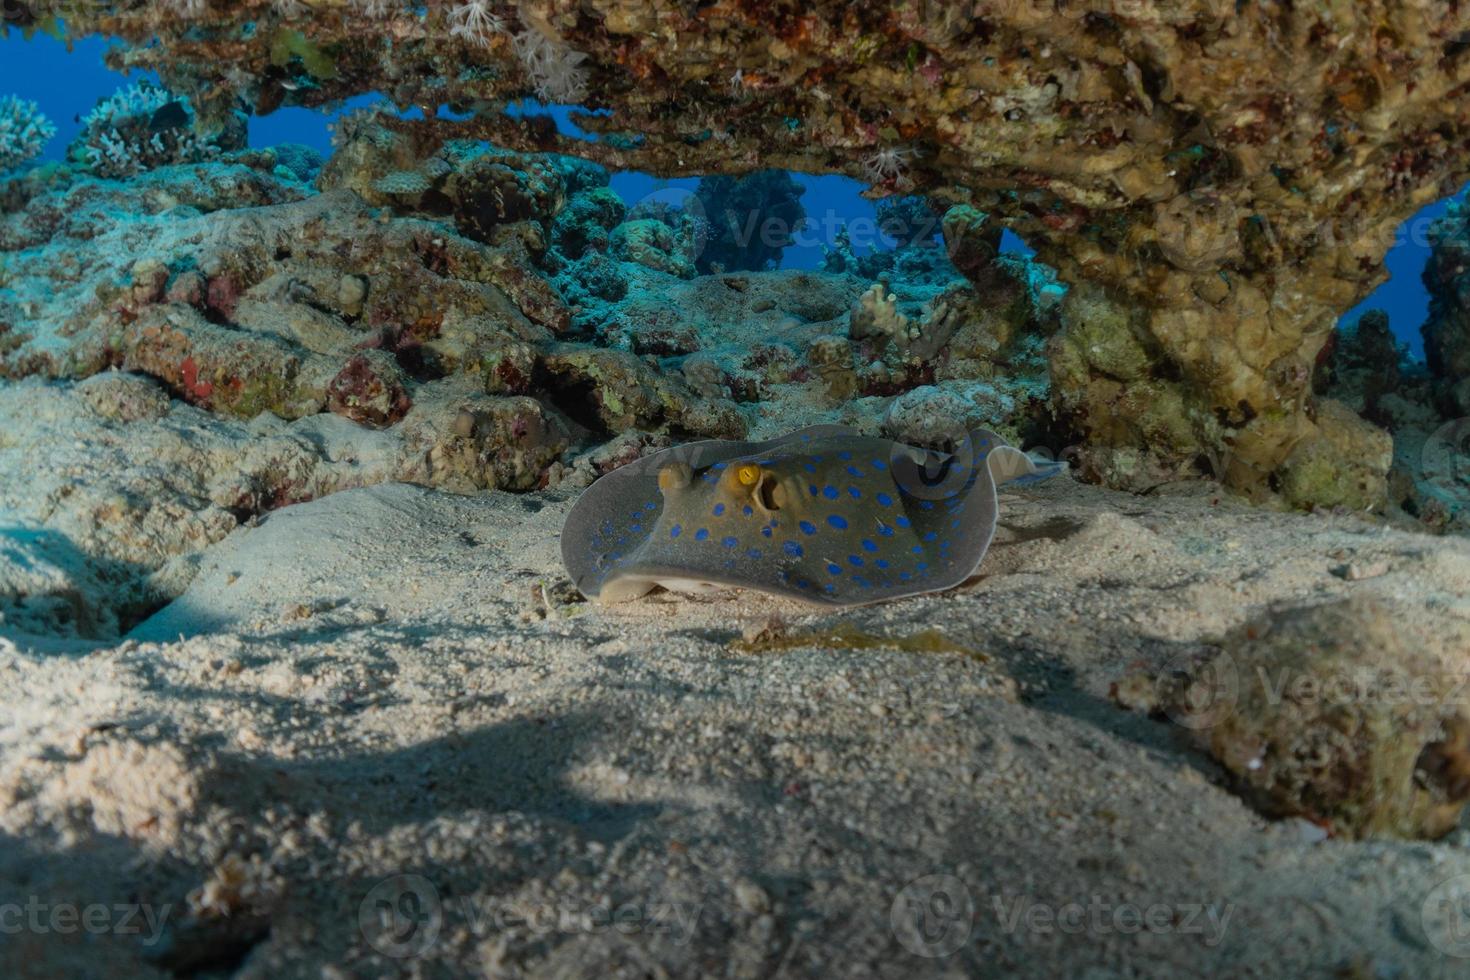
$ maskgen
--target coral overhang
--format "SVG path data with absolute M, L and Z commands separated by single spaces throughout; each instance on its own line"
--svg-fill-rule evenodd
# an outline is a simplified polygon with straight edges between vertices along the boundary
M 1203 459 L 1230 484 L 1249 490 L 1294 483 L 1283 473 L 1314 444 L 1355 445 L 1367 437 L 1356 417 L 1315 411 L 1310 375 L 1337 316 L 1385 278 L 1383 259 L 1397 225 L 1428 201 L 1452 192 L 1470 173 L 1470 7 L 1416 0 L 1321 3 L 1101 2 L 934 3 L 749 0 L 539 0 L 494 6 L 508 32 L 456 35 L 454 4 L 214 3 L 202 13 L 164 4 L 31 2 L 16 6 L 13 24 L 45 26 L 62 17 L 70 35 L 103 32 L 130 42 L 110 55 L 120 65 L 156 70 L 206 116 L 221 116 L 243 102 L 262 114 L 283 105 L 325 106 L 375 90 L 429 118 L 394 122 L 430 144 L 452 137 L 485 139 L 516 150 L 553 150 L 665 176 L 746 172 L 775 167 L 880 180 L 875 193 L 921 191 L 936 199 L 970 203 L 1020 233 L 1065 280 L 1099 286 L 1075 295 L 1073 321 L 1099 316 L 1099 302 L 1131 307 L 1109 345 L 1136 345 L 1142 359 L 1138 378 L 1117 378 L 1070 327 L 1055 344 L 1066 368 L 1058 396 L 1075 429 L 1097 446 L 1134 452 L 1166 467 Z M 560 133 L 545 120 L 502 111 L 537 88 L 509 32 L 518 25 L 575 54 L 582 102 L 609 114 L 576 116 L 595 141 Z M 1146 413 L 1128 390 L 1138 380 L 1154 386 L 1147 404 L 1170 406 L 1170 424 L 1114 425 L 1118 415 Z

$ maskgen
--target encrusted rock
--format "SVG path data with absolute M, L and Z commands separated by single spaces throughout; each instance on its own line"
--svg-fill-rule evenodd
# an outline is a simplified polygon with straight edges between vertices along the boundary
M 1387 474 L 1393 459 L 1393 439 L 1388 433 L 1367 422 L 1347 407 L 1329 398 L 1318 403 L 1313 430 L 1298 443 L 1279 470 L 1279 489 L 1287 502 L 1300 507 L 1341 507 L 1361 511 L 1381 511 L 1387 505 L 1388 493 Z
M 359 423 L 379 428 L 394 424 L 405 415 L 413 403 L 405 387 L 405 375 L 392 355 L 378 350 L 368 350 L 353 356 L 328 384 L 326 390 L 328 409 Z
M 1470 794 L 1470 702 L 1462 686 L 1470 630 L 1465 621 L 1365 597 L 1323 604 L 1273 610 L 1232 633 L 1219 654 L 1179 687 L 1165 692 L 1170 709 L 1230 773 L 1245 796 L 1270 815 L 1306 817 L 1345 837 L 1439 837 L 1455 828 Z

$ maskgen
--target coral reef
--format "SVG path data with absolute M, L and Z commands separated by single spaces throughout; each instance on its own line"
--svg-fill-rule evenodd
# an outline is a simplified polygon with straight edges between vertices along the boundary
M 15 169 L 40 154 L 46 143 L 55 135 L 56 129 L 40 111 L 36 103 L 13 96 L 2 96 L 0 100 L 0 175 Z
M 1431 254 L 1423 273 L 1423 280 L 1430 295 L 1429 314 L 1423 327 L 1426 354 L 1439 402 L 1447 415 L 1470 415 L 1470 211 L 1463 202 L 1453 202 L 1445 215 L 1436 221 L 1430 228 Z
M 128 87 L 101 101 L 82 121 L 82 129 L 68 149 L 68 154 L 78 165 L 103 178 L 123 178 L 167 164 L 194 163 L 209 159 L 223 150 L 241 150 L 246 144 L 246 117 L 235 112 L 219 131 L 205 138 L 195 131 L 196 118 L 186 98 L 176 98 L 164 88 L 147 81 Z
M 778 266 L 782 255 L 806 220 L 806 213 L 800 199 L 806 190 L 785 171 L 765 170 L 742 177 L 719 175 L 704 177 L 694 196 L 711 230 L 696 263 L 699 272 L 760 271 Z
M 864 176 L 891 194 L 922 190 L 945 203 L 968 203 L 1017 230 L 1068 283 L 1093 282 L 1141 311 L 1128 330 L 1139 335 L 1152 379 L 1171 388 L 1185 421 L 1165 439 L 1149 443 L 1152 425 L 1093 427 L 1093 437 L 1175 471 L 1208 456 L 1231 485 L 1259 493 L 1302 441 L 1322 437 L 1309 422 L 1312 368 L 1338 314 L 1382 280 L 1389 232 L 1418 207 L 1455 189 L 1468 175 L 1470 51 L 1457 40 L 1468 26 L 1459 7 L 1373 2 L 1316 9 L 1267 4 L 1227 10 L 1196 0 L 1165 10 L 1066 8 L 1037 0 L 969 16 L 958 9 L 816 2 L 796 12 L 737 5 L 695 15 L 673 0 L 630 7 L 618 0 L 538 0 L 516 8 L 524 30 L 513 38 L 483 29 L 467 44 L 463 8 L 357 5 L 317 18 L 294 18 L 262 0 L 215 10 L 99 4 L 77 12 L 61 0 L 27 0 L 17 24 L 45 24 L 64 9 L 71 34 L 105 31 L 130 42 L 111 56 L 120 65 L 154 68 L 209 119 L 222 118 L 240 97 L 260 113 L 284 104 L 322 105 L 370 90 L 388 92 L 400 105 L 473 107 L 471 116 L 393 121 L 430 139 L 482 138 L 513 149 L 566 152 L 663 175 L 742 174 L 773 167 Z M 594 140 L 559 133 L 544 121 L 499 111 L 536 90 L 613 112 L 575 117 Z M 1105 381 L 1087 374 L 1067 393 L 1073 407 L 1096 417 L 1119 409 Z

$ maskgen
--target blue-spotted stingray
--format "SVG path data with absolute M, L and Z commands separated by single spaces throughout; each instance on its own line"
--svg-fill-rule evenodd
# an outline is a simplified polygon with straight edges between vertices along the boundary
M 569 574 L 581 593 L 603 604 L 635 599 L 657 586 L 695 592 L 732 587 L 756 590 L 829 606 L 853 606 L 949 589 L 973 576 L 993 538 L 997 517 L 997 484 L 1048 477 L 1066 468 L 1064 463 L 1034 459 L 987 430 L 973 431 L 952 453 L 927 450 L 837 426 L 814 426 L 765 442 L 709 440 L 664 450 L 613 471 L 596 481 L 576 502 L 562 531 L 562 556 Z

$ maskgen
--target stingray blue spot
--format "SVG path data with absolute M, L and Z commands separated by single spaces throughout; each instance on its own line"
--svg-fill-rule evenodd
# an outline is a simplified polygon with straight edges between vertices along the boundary
M 909 572 L 903 571 L 905 572 L 900 572 L 900 579 L 905 581 L 910 580 L 911 576 Z
M 809 490 L 810 494 L 814 497 L 819 495 L 820 489 L 814 484 L 809 485 Z
M 676 524 L 671 527 L 670 534 L 671 538 L 678 538 L 682 532 L 681 525 Z
M 911 523 L 907 517 L 900 516 L 896 518 L 895 523 L 900 527 L 907 528 L 911 526 Z
M 714 463 L 712 468 L 718 470 L 724 469 L 728 464 L 727 460 Z
M 869 539 L 863 539 L 861 542 L 861 546 L 865 551 L 872 552 L 878 551 L 876 543 Z
M 841 568 L 834 563 L 828 562 L 826 566 L 827 571 L 834 576 L 841 574 Z
M 990 445 L 990 440 L 987 438 L 983 438 L 977 441 L 980 447 L 986 447 Z
M 850 461 L 853 457 L 852 452 L 842 451 L 837 454 L 839 458 L 844 461 Z
M 885 524 L 881 524 L 879 530 L 880 535 L 886 537 L 895 535 L 894 529 L 890 526 Z
M 814 525 L 807 521 L 804 520 L 799 522 L 799 526 L 803 533 L 810 535 L 815 534 L 817 529 Z
M 739 542 L 737 538 L 732 536 L 728 536 L 722 539 L 722 545 L 727 548 L 734 548 L 738 546 Z
M 937 540 L 937 533 L 932 531 L 923 534 L 923 540 L 927 542 L 932 542 Z
M 761 529 L 761 534 L 769 539 L 772 535 L 772 529 L 769 527 L 765 527 Z
M 830 500 L 838 498 L 838 491 L 836 487 L 828 485 L 823 488 L 822 492 L 823 496 Z
M 699 541 L 705 540 L 709 537 L 709 533 L 708 529 L 702 528 L 695 532 L 695 539 Z
M 876 470 L 882 471 L 887 469 L 887 465 L 883 461 L 876 459 L 871 461 L 870 465 Z
M 736 563 L 734 559 L 727 559 L 722 563 L 722 567 L 727 570 L 734 568 Z
M 855 566 L 860 567 L 864 565 L 864 560 L 860 557 L 856 555 L 849 555 L 848 558 L 849 563 Z
M 824 587 L 824 591 L 828 593 L 835 593 L 835 586 L 831 583 L 827 583 Z
M 751 506 L 747 505 L 742 508 L 743 515 L 747 517 L 752 516 L 753 510 Z
M 926 511 L 931 511 L 934 507 L 934 502 L 926 500 L 919 503 L 920 508 Z
M 788 541 L 783 544 L 783 550 L 786 555 L 793 557 L 801 557 L 804 553 L 802 546 L 798 543 L 794 541 Z
M 645 503 L 644 509 L 647 511 L 653 511 L 657 509 L 657 504 L 653 502 Z
M 910 549 L 912 553 L 919 554 L 923 554 L 924 548 L 920 545 L 915 545 Z
M 855 499 L 860 499 L 862 495 L 860 490 L 854 486 L 850 486 L 848 489 L 849 494 Z
M 852 476 L 858 478 L 862 478 L 864 474 L 857 466 L 848 466 L 845 471 Z
M 804 471 L 808 473 L 815 473 L 816 468 L 813 464 L 809 463 L 804 463 L 803 466 Z
M 810 434 L 802 434 L 800 437 L 801 441 L 805 442 L 809 442 L 812 438 Z
M 928 564 L 924 562 L 917 562 L 916 565 L 916 569 L 922 571 L 928 568 Z
M 877 559 L 875 562 L 876 566 L 881 569 L 887 569 L 889 566 L 889 562 L 884 559 Z
M 853 580 L 861 587 L 866 588 L 870 587 L 870 584 L 866 578 L 859 576 L 854 576 Z
M 712 511 L 713 516 L 722 516 L 726 509 L 724 503 L 717 503 L 714 507 Z
M 950 525 L 953 530 L 959 527 L 961 522 L 957 519 L 950 521 Z
M 886 507 L 893 505 L 893 498 L 886 493 L 878 493 L 875 498 L 880 505 Z
M 642 529 L 642 525 L 638 523 L 633 523 L 630 527 L 630 532 L 640 532 Z
M 755 548 L 751 548 L 746 551 L 748 557 L 759 560 L 762 556 L 762 553 L 760 549 Z
M 812 455 L 811 459 L 813 463 L 819 464 L 823 461 L 823 457 L 818 455 Z
M 827 516 L 827 523 L 831 526 L 836 529 L 842 530 L 848 528 L 848 523 L 846 519 L 840 515 L 834 515 Z

